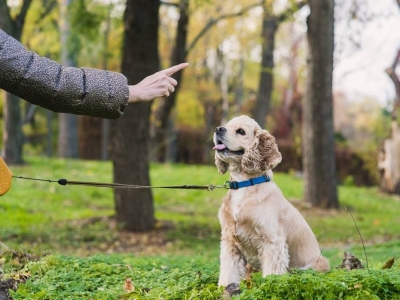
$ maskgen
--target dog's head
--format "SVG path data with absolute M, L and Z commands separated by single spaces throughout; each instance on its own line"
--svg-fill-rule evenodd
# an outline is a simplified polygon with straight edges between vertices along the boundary
M 246 116 L 242 116 L 231 119 L 225 126 L 217 127 L 213 136 L 215 153 L 215 163 L 218 169 L 219 173 L 223 174 L 227 172 L 229 165 L 235 165 L 239 167 L 241 171 L 250 174 L 261 173 L 276 166 L 280 162 L 282 158 L 274 138 L 268 131 L 260 128 L 256 121 Z

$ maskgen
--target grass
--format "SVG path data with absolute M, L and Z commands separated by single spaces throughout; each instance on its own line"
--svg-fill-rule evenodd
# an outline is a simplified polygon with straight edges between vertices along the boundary
M 0 259 L 0 277 L 2 269 L 6 276 L 14 276 L 20 272 L 27 272 L 33 277 L 14 294 L 15 299 L 75 299 L 63 296 L 69 294 L 78 298 L 115 299 L 115 295 L 124 295 L 124 278 L 131 277 L 138 289 L 125 299 L 145 297 L 156 300 L 159 294 L 168 299 L 183 297 L 197 299 L 211 299 L 220 292 L 215 284 L 218 276 L 219 228 L 217 212 L 226 190 L 220 189 L 211 192 L 192 190 L 153 190 L 157 220 L 173 222 L 173 226 L 167 230 L 156 230 L 154 235 L 124 233 L 117 230 L 118 226 L 113 223 L 114 206 L 112 189 L 72 186 L 61 186 L 56 183 L 22 180 L 14 178 L 11 190 L 0 199 L 0 241 L 13 250 L 53 253 L 40 261 L 27 264 L 11 257 Z M 317 236 L 324 253 L 330 260 L 333 267 L 341 263 L 344 251 L 349 251 L 366 263 L 360 239 L 348 209 L 354 217 L 367 247 L 369 265 L 371 269 L 378 269 L 392 256 L 398 257 L 400 250 L 399 234 L 400 214 L 400 197 L 381 194 L 377 188 L 362 188 L 351 186 L 342 186 L 338 189 L 342 209 L 338 211 L 325 211 L 306 207 L 301 199 L 303 184 L 302 179 L 290 174 L 278 174 L 273 177 L 286 196 L 301 211 Z M 51 159 L 32 157 L 25 166 L 11 167 L 14 175 L 50 179 L 66 178 L 72 180 L 112 182 L 111 162 Z M 219 175 L 213 166 L 173 165 L 151 164 L 151 180 L 153 185 L 210 184 L 221 185 L 228 179 L 228 175 Z M 73 285 L 74 278 L 79 284 Z M 398 271 L 398 262 L 394 266 Z M 90 294 L 83 294 L 90 289 Z

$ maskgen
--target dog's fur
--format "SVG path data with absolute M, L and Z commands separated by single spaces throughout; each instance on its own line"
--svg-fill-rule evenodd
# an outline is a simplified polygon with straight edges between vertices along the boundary
M 315 236 L 307 223 L 298 210 L 287 201 L 279 188 L 272 180 L 273 175 L 272 170 L 282 159 L 274 137 L 264 130 L 252 119 L 246 116 L 241 116 L 233 119 L 227 123 L 225 127 L 218 127 L 214 134 L 215 163 L 220 174 L 230 172 L 230 181 L 243 181 L 266 174 L 270 177 L 271 181 L 235 190 L 229 190 L 219 211 L 219 217 L 222 232 L 221 241 L 219 285 L 226 286 L 232 283 L 239 283 L 246 275 L 246 264 L 250 264 L 254 268 L 260 270 L 263 276 L 274 274 L 284 274 L 291 268 L 302 269 L 314 269 L 318 271 L 326 271 L 330 269 L 328 260 L 322 256 Z

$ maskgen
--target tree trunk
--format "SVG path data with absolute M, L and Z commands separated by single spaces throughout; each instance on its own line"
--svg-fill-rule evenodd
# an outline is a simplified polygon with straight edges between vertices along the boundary
M 110 1 L 108 7 L 108 11 L 106 21 L 106 26 L 104 34 L 103 43 L 103 69 L 106 70 L 108 69 L 108 59 L 109 55 L 108 51 L 109 39 L 111 28 L 111 14 L 114 4 Z M 101 141 L 101 160 L 105 161 L 109 159 L 109 155 L 110 129 L 110 120 L 106 119 L 102 119 L 101 130 L 101 134 L 102 138 Z
M 85 159 L 100 160 L 102 156 L 102 147 L 103 143 L 102 138 L 102 123 L 104 119 L 94 117 L 82 116 L 78 116 L 78 125 L 79 131 L 78 135 L 79 145 L 79 158 Z
M 219 87 L 221 98 L 221 125 L 225 125 L 229 120 L 229 111 L 230 107 L 229 102 L 229 97 L 228 74 L 230 72 L 228 64 L 228 60 L 220 49 L 217 49 L 217 71 L 218 75 L 217 79 L 217 83 Z
M 19 98 L 14 95 L 5 92 L 4 97 L 4 103 L 3 114 L 4 118 L 3 131 L 3 137 L 2 158 L 9 164 L 23 164 L 23 157 L 22 153 L 23 145 L 22 120 L 21 117 L 20 102 Z M 14 18 L 11 16 L 9 8 L 6 0 L 0 0 L 0 28 L 16 39 L 20 41 L 25 20 L 26 15 L 31 3 L 31 0 L 23 0 L 20 11 Z
M 258 94 L 255 106 L 252 115 L 255 120 L 264 128 L 266 121 L 266 117 L 269 111 L 273 86 L 274 52 L 275 43 L 274 42 L 276 33 L 278 26 L 277 18 L 273 16 L 270 9 L 264 7 L 262 31 L 262 53 L 261 72 L 259 81 Z
M 16 96 L 10 93 L 4 92 L 4 106 L 3 108 L 4 112 L 3 135 L 3 143 L 2 156 L 8 164 L 23 164 L 22 151 L 23 142 L 22 123 L 20 107 L 20 99 Z
M 74 158 L 78 157 L 78 129 L 77 122 L 78 118 L 76 115 L 61 113 L 59 115 L 59 124 L 58 147 L 58 156 L 62 158 Z M 72 67 L 76 66 L 74 54 L 69 51 L 70 47 L 68 45 L 70 41 L 70 29 L 68 8 L 72 1 L 73 0 L 62 0 L 60 3 L 60 19 L 61 41 L 61 58 L 63 66 L 68 67 Z
M 157 157 L 162 161 L 175 161 L 172 148 L 176 147 L 176 138 L 167 139 L 170 136 L 174 137 L 176 134 L 174 126 L 174 122 L 171 117 L 171 113 L 175 105 L 178 94 L 180 88 L 183 71 L 179 71 L 172 76 L 180 83 L 175 88 L 175 92 L 170 95 L 169 97 L 161 99 L 158 107 L 155 112 L 155 123 L 151 125 L 154 126 L 153 133 L 154 131 L 154 137 L 153 145 L 159 149 Z M 179 8 L 180 14 L 177 26 L 175 45 L 171 55 L 170 62 L 171 66 L 181 63 L 186 61 L 187 56 L 186 47 L 188 30 L 189 16 L 189 0 L 180 0 Z
M 46 121 L 48 130 L 47 135 L 46 155 L 49 157 L 52 157 L 53 155 L 53 120 L 54 112 L 47 110 L 46 113 Z
M 305 200 L 315 206 L 323 208 L 338 208 L 337 184 L 335 167 L 334 144 L 333 117 L 332 88 L 333 55 L 334 43 L 334 0 L 309 0 L 310 14 L 307 20 L 308 30 L 307 35 L 308 45 L 307 68 L 306 90 L 303 104 L 304 110 L 303 136 L 302 140 L 303 148 L 303 160 L 305 187 Z
M 59 116 L 59 124 L 58 147 L 58 157 L 63 158 L 78 158 L 78 143 L 77 138 L 78 140 L 77 131 L 77 116 L 72 114 L 60 113 Z
M 391 138 L 384 140 L 383 144 L 380 151 L 378 159 L 378 168 L 380 172 L 380 188 L 385 192 L 391 193 L 400 194 L 400 129 L 396 120 L 392 120 L 392 129 Z
M 129 104 L 124 114 L 124 116 L 113 122 L 114 128 L 114 137 L 112 153 L 114 168 L 114 182 L 150 186 L 149 169 L 149 146 L 148 148 L 151 102 Z M 124 16 L 124 43 L 123 50 L 122 71 L 127 77 L 129 83 L 139 82 L 145 77 L 157 71 L 159 65 L 158 48 L 158 32 L 159 22 L 158 11 L 160 2 L 156 0 L 128 0 Z M 150 189 L 118 189 L 114 191 L 117 220 L 121 225 L 123 229 L 134 231 L 143 231 L 152 230 L 154 223 L 154 213 L 152 193 Z
M 235 87 L 234 94 L 235 92 L 234 99 L 234 110 L 233 115 L 239 115 L 243 103 L 244 97 L 244 88 L 243 77 L 245 65 L 245 61 L 243 57 L 244 56 L 242 56 L 239 61 L 239 69 L 237 73 L 237 84 L 236 82 Z
M 397 52 L 393 63 L 392 66 L 387 69 L 386 68 L 386 72 L 394 84 L 396 97 L 394 103 L 392 110 L 391 116 L 394 121 L 395 119 L 398 123 L 399 121 L 400 100 L 400 79 L 396 72 L 397 67 L 400 63 L 400 48 Z
M 398 50 L 393 63 L 392 66 L 387 69 L 386 72 L 391 79 L 394 85 L 396 94 L 396 99 L 395 99 L 391 115 L 392 119 L 391 133 L 391 137 L 385 140 L 384 141 L 379 154 L 378 161 L 378 167 L 381 176 L 380 181 L 380 187 L 384 192 L 400 194 L 400 134 L 399 121 L 400 99 L 400 79 L 396 72 L 396 69 L 400 62 L 400 50 Z
M 85 159 L 106 160 L 108 159 L 110 120 L 80 115 L 78 118 L 78 141 L 79 157 Z M 111 15 L 114 5 L 111 1 L 107 6 L 107 15 L 104 22 L 105 27 L 102 40 L 102 70 L 108 70 L 108 66 L 109 52 L 108 54 L 109 39 L 111 27 Z

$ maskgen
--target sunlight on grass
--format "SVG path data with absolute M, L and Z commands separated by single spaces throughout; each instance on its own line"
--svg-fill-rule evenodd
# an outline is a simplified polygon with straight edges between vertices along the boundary
M 50 256 L 28 266 L 33 277 L 14 294 L 15 299 L 41 299 L 45 294 L 49 297 L 73 294 L 77 297 L 101 297 L 107 300 L 124 293 L 123 284 L 125 278 L 131 276 L 139 288 L 125 299 L 158 299 L 159 295 L 175 297 L 193 297 L 197 299 L 215 299 L 215 295 L 221 295 L 217 285 L 218 272 L 220 229 L 217 214 L 226 190 L 220 189 L 210 192 L 199 190 L 173 190 L 153 189 L 156 220 L 174 224 L 158 232 L 159 236 L 154 237 L 156 244 L 145 248 L 150 236 L 119 232 L 117 224 L 113 225 L 114 205 L 112 189 L 76 186 L 61 186 L 56 183 L 13 179 L 12 189 L 0 199 L 0 242 L 11 248 L 37 252 L 48 251 L 71 256 Z M 328 257 L 333 268 L 341 264 L 344 251 L 349 251 L 361 260 L 366 268 L 366 261 L 361 241 L 350 213 L 354 218 L 365 242 L 369 268 L 377 272 L 390 257 L 398 257 L 400 249 L 398 225 L 400 221 L 400 197 L 381 194 L 376 188 L 364 188 L 345 186 L 339 188 L 341 210 L 326 211 L 308 207 L 302 199 L 303 189 L 302 179 L 290 174 L 276 173 L 274 178 L 286 197 L 299 209 L 311 226 L 320 242 L 323 254 Z M 112 182 L 111 162 L 52 159 L 34 157 L 29 159 L 26 165 L 11 168 L 15 175 L 56 180 L 60 178 L 83 181 Z M 151 175 L 152 186 L 177 185 L 221 185 L 228 179 L 228 175 L 219 175 L 214 166 L 203 166 L 172 164 L 151 164 Z M 143 245 L 144 249 L 139 255 L 129 247 L 116 250 L 119 246 L 136 237 L 136 245 Z M 16 276 L 21 265 L 12 260 L 5 263 L 4 269 L 9 276 Z M 251 289 L 244 288 L 246 293 L 261 292 L 267 281 L 255 276 L 258 287 Z M 284 285 L 295 279 L 297 274 L 281 278 Z M 312 280 L 316 275 L 305 273 L 299 280 Z M 89 254 L 94 256 L 87 258 L 78 258 Z M 399 275 L 393 270 L 394 279 Z M 337 276 L 346 276 L 338 271 Z M 336 276 L 334 272 L 326 276 Z M 397 261 L 394 268 L 399 269 Z M 365 276 L 360 273 L 353 276 Z
M 115 238 L 115 229 L 108 228 L 106 222 L 84 227 L 75 227 L 74 222 L 91 218 L 113 216 L 114 212 L 113 192 L 111 189 L 75 186 L 61 186 L 56 183 L 24 180 L 14 178 L 12 188 L 0 201 L 0 237 L 2 242 L 13 247 L 35 247 L 63 252 L 63 248 L 71 244 L 75 247 L 90 242 L 95 248 L 97 243 Z M 346 207 L 352 213 L 366 243 L 371 244 L 382 243 L 399 237 L 398 227 L 392 224 L 400 224 L 400 197 L 381 194 L 376 188 L 361 188 L 342 185 L 339 189 L 340 202 L 342 207 L 341 211 L 324 211 L 307 207 L 301 199 L 303 191 L 302 179 L 289 174 L 276 173 L 274 178 L 286 197 L 301 211 L 314 231 L 323 248 L 333 248 L 346 249 L 353 245 L 360 246 L 360 239 L 349 212 L 342 209 Z M 155 215 L 158 220 L 172 221 L 176 226 L 168 231 L 167 238 L 175 241 L 176 248 L 195 253 L 218 249 L 220 229 L 217 215 L 222 199 L 227 192 L 223 189 L 218 189 L 211 192 L 200 190 L 176 190 L 154 189 Z M 60 178 L 87 181 L 112 182 L 112 167 L 110 162 L 53 159 L 34 157 L 28 159 L 27 165 L 11 167 L 15 175 L 55 180 Z M 173 164 L 151 164 L 151 180 L 153 186 L 176 185 L 221 185 L 229 178 L 227 174 L 223 175 L 218 174 L 214 166 L 204 166 Z

